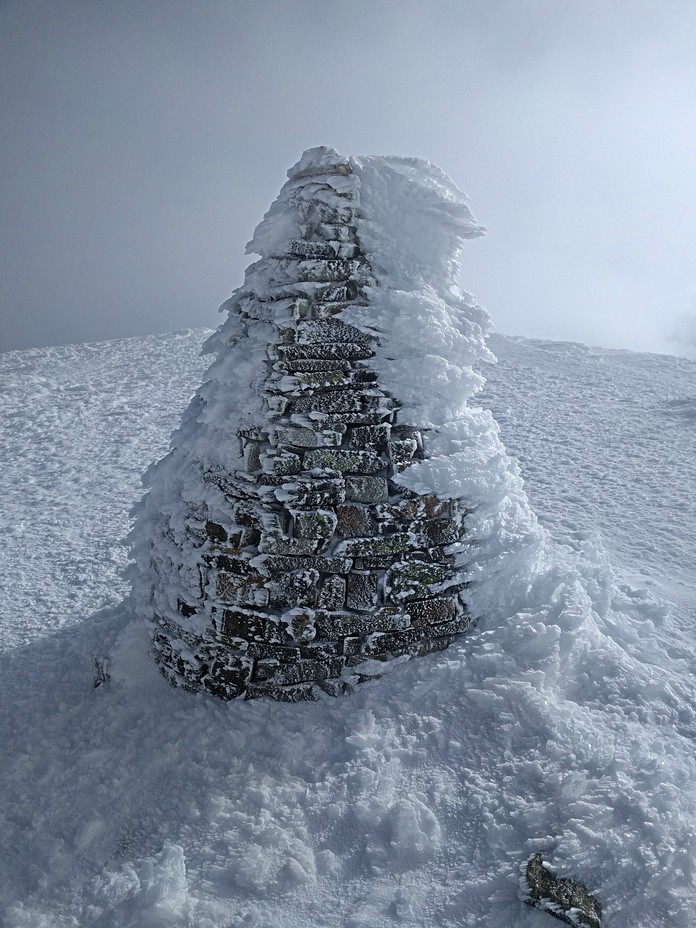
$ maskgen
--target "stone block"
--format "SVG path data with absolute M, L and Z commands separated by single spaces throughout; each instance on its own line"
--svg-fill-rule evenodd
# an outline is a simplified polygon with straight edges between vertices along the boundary
M 452 598 L 441 597 L 407 602 L 404 606 L 404 610 L 409 617 L 412 626 L 417 627 L 439 623 L 446 622 L 455 618 L 456 611 L 454 602 Z
M 399 472 L 409 465 L 417 451 L 418 447 L 417 442 L 411 438 L 395 441 L 389 442 L 389 450 L 390 458 L 395 469 Z
M 375 573 L 366 571 L 351 571 L 347 577 L 346 607 L 357 611 L 372 612 L 378 603 L 379 593 L 379 575 Z
M 325 342 L 314 344 L 292 344 L 275 346 L 278 357 L 284 360 L 293 361 L 305 359 L 320 360 L 343 360 L 350 361 L 367 359 L 373 356 L 373 352 L 370 346 L 364 343 L 348 343 L 344 342 L 334 343 Z
M 558 877 L 543 853 L 537 852 L 528 861 L 522 883 L 523 899 L 527 904 L 538 908 L 560 920 L 577 928 L 601 928 L 602 907 L 600 902 L 593 896 L 581 882 L 568 877 Z
M 269 438 L 274 445 L 288 445 L 301 448 L 314 448 L 319 446 L 320 442 L 319 436 L 315 430 L 308 428 L 297 428 L 277 427 L 271 431 Z
M 266 576 L 276 572 L 289 571 L 302 568 L 303 569 L 314 567 L 323 573 L 332 574 L 347 574 L 353 566 L 353 559 L 349 558 L 332 556 L 326 557 L 317 556 L 313 557 L 297 557 L 270 555 L 262 555 L 253 562 L 258 565 L 259 572 Z
M 287 537 L 265 534 L 262 537 L 258 547 L 259 553 L 289 556 L 305 556 L 314 554 L 318 552 L 320 545 L 317 539 L 309 538 Z
M 287 476 L 296 474 L 301 471 L 302 461 L 299 455 L 289 452 L 284 452 L 266 458 L 264 462 L 265 467 L 271 466 L 274 475 Z
M 300 655 L 303 659 L 318 660 L 326 662 L 343 656 L 342 641 L 315 640 L 311 642 L 300 646 Z
M 243 693 L 251 678 L 252 668 L 252 662 L 238 659 L 231 655 L 220 655 L 209 664 L 207 672 L 200 680 L 200 684 L 212 694 L 224 699 L 232 699 Z
M 260 443 L 253 441 L 246 441 L 244 444 L 244 461 L 247 472 L 252 473 L 256 473 L 261 469 L 260 450 Z
M 330 370 L 326 371 L 310 371 L 296 372 L 292 377 L 295 382 L 295 390 L 299 393 L 307 393 L 322 392 L 350 388 L 355 386 L 355 378 L 352 373 L 340 370 Z
M 347 285 L 353 278 L 358 279 L 369 276 L 365 269 L 365 261 L 355 258 L 344 258 L 319 256 L 293 259 L 287 259 L 283 271 L 296 281 L 303 282 L 335 283 L 341 285 Z
M 434 519 L 426 521 L 418 525 L 417 532 L 420 541 L 427 547 L 451 544 L 459 540 L 461 535 L 461 530 L 453 520 L 448 518 L 442 519 Z
M 302 659 L 293 665 L 283 665 L 274 676 L 274 682 L 280 685 L 289 685 L 324 680 L 340 675 L 343 665 L 341 658 L 333 658 L 328 660 L 320 660 Z
M 336 250 L 331 243 L 326 241 L 312 242 L 301 240 L 295 240 L 290 242 L 287 248 L 287 252 L 291 255 L 306 258 L 333 258 L 337 256 Z
M 379 425 L 357 426 L 351 430 L 348 444 L 349 448 L 365 449 L 381 452 L 387 451 L 391 429 L 389 424 L 384 423 Z
M 286 662 L 291 663 L 300 659 L 301 654 L 299 647 L 261 642 L 252 641 L 248 643 L 246 651 L 247 656 L 254 659 L 273 659 L 281 663 Z
M 314 468 L 335 470 L 341 473 L 351 473 L 365 475 L 374 475 L 384 468 L 384 463 L 374 451 L 363 451 L 323 448 L 309 452 L 305 456 L 305 466 L 310 469 Z
M 267 614 L 244 609 L 225 609 L 222 616 L 222 635 L 227 638 L 242 638 L 249 641 L 256 640 L 268 643 L 278 644 L 288 639 L 282 630 L 278 620 Z
M 384 570 L 391 566 L 394 561 L 394 555 L 359 558 L 355 558 L 354 564 L 354 568 L 360 570 Z
M 372 413 L 380 411 L 384 408 L 384 397 L 373 395 L 369 395 L 353 390 L 342 389 L 311 396 L 302 396 L 292 400 L 292 409 L 295 414 L 307 414 L 315 412 L 324 413 L 328 415 L 354 413 Z
M 370 411 L 351 412 L 339 413 L 321 413 L 317 412 L 313 413 L 314 417 L 325 425 L 329 422 L 333 425 L 340 423 L 347 427 L 359 425 L 380 424 L 390 417 L 389 399 L 382 398 L 379 405 Z
M 315 701 L 318 697 L 313 684 L 309 683 L 292 686 L 284 686 L 272 681 L 250 683 L 244 691 L 244 699 L 251 699 L 263 696 L 268 697 L 280 702 L 296 703 L 306 701 Z
M 341 575 L 332 575 L 326 579 L 319 593 L 317 601 L 317 608 L 330 611 L 336 611 L 341 610 L 345 607 L 346 593 L 346 580 Z
M 356 613 L 344 612 L 331 613 L 317 610 L 315 620 L 318 638 L 327 639 L 334 639 L 364 635 L 376 630 L 387 632 L 408 628 L 409 622 L 408 617 L 399 609 L 392 607 L 383 607 L 368 615 L 361 615 Z
M 386 572 L 385 587 L 388 598 L 398 603 L 410 599 L 422 599 L 429 598 L 435 587 L 452 578 L 452 571 L 445 565 L 411 558 L 395 564 Z
M 350 476 L 346 478 L 344 491 L 346 500 L 354 502 L 360 502 L 372 504 L 388 500 L 388 486 L 385 477 L 367 476 Z
M 332 537 L 337 525 L 337 514 L 332 510 L 301 510 L 295 513 L 294 532 L 299 538 L 318 539 L 328 539 Z
M 336 553 L 343 556 L 359 558 L 378 557 L 392 557 L 407 551 L 410 545 L 410 537 L 408 533 L 396 533 L 388 536 L 377 536 L 346 539 L 337 546 Z
M 331 319 L 327 320 L 315 320 L 297 324 L 296 344 L 335 343 L 366 344 L 374 340 L 373 336 L 365 333 L 353 326 L 338 319 Z
M 339 371 L 348 372 L 352 370 L 352 365 L 350 361 L 336 359 L 332 360 L 302 359 L 303 360 L 278 362 L 275 366 L 279 371 L 290 373 L 303 373 L 324 372 Z
M 363 505 L 346 503 L 336 507 L 337 522 L 336 533 L 342 537 L 364 537 L 376 534 L 376 528 L 369 509 Z
M 206 521 L 205 528 L 207 536 L 213 541 L 223 543 L 227 541 L 227 532 L 223 526 L 213 521 Z
M 294 482 L 284 484 L 275 491 L 275 495 L 278 500 L 292 507 L 305 508 L 329 508 L 345 501 L 345 484 L 341 478 L 319 478 L 303 477 Z
M 314 567 L 282 574 L 280 576 L 267 581 L 270 591 L 270 604 L 279 607 L 312 607 L 316 604 L 319 573 Z
M 232 604 L 260 606 L 269 605 L 269 591 L 265 586 L 265 578 L 260 574 L 255 572 L 242 576 L 236 574 L 220 571 L 215 578 L 215 593 L 218 599 L 225 603 Z
M 360 654 L 361 642 L 361 637 L 357 635 L 353 636 L 345 637 L 342 642 L 343 648 L 343 655 L 346 657 L 352 657 Z

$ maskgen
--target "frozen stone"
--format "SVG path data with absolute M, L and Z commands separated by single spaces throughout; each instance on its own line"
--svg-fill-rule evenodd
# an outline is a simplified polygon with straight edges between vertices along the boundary
M 378 602 L 378 590 L 379 578 L 378 574 L 366 571 L 351 571 L 347 577 L 347 586 L 346 605 L 348 609 L 354 609 L 358 611 L 371 612 L 376 606 Z
M 298 511 L 295 515 L 295 533 L 299 538 L 320 539 L 329 539 L 334 534 L 338 519 L 335 511 L 318 509 L 313 511 Z
M 345 499 L 350 501 L 368 503 L 377 503 L 388 499 L 388 487 L 386 479 L 382 477 L 368 476 L 348 476 L 345 481 Z
M 345 607 L 346 593 L 346 580 L 341 576 L 337 575 L 333 575 L 326 578 L 319 593 L 317 601 L 317 608 L 321 610 L 336 611 L 341 610 Z
M 356 537 L 369 536 L 376 533 L 375 525 L 371 510 L 366 505 L 346 503 L 336 506 L 337 522 L 337 534 L 342 537 Z
M 560 877 L 556 875 L 552 866 L 541 852 L 537 852 L 528 861 L 522 883 L 524 902 L 545 911 L 562 921 L 580 928 L 601 928 L 602 905 L 581 882 L 567 877 Z
M 368 475 L 374 474 L 383 469 L 384 464 L 376 453 L 371 451 L 365 451 L 334 449 L 320 449 L 308 453 L 305 457 L 305 467 L 310 468 L 324 468 L 344 473 L 354 473 Z
M 423 312 L 434 294 L 447 303 L 452 254 L 442 255 L 443 282 L 409 292 L 412 283 L 386 274 L 387 287 L 380 287 L 368 260 L 373 252 L 381 270 L 404 259 L 372 223 L 393 189 L 388 183 L 380 190 L 380 173 L 393 170 L 384 162 L 372 162 L 369 183 L 361 184 L 361 159 L 342 158 L 328 148 L 306 152 L 256 233 L 251 246 L 262 257 L 248 269 L 243 286 L 228 303 L 229 319 L 217 337 L 219 354 L 154 482 L 161 481 L 143 505 L 148 521 L 138 549 L 156 551 L 151 564 L 140 564 L 140 611 L 150 616 L 151 602 L 157 603 L 154 638 L 156 658 L 168 680 L 193 689 L 203 688 L 223 698 L 267 696 L 291 702 L 346 692 L 358 681 L 380 675 L 379 664 L 398 654 L 418 655 L 445 646 L 470 623 L 451 550 L 461 557 L 464 501 L 443 502 L 419 477 L 438 436 L 434 426 L 424 435 L 408 420 L 415 403 L 413 383 L 424 383 L 415 331 L 403 355 L 391 348 L 416 294 L 425 345 L 435 345 Z M 471 235 L 480 231 L 449 188 L 444 199 L 448 247 L 454 247 L 456 221 Z M 439 182 L 420 181 L 416 162 L 409 166 L 410 186 L 432 200 L 438 217 Z M 465 345 L 457 326 L 448 323 L 440 334 L 453 340 L 446 363 Z M 430 421 L 438 415 L 426 388 L 415 422 Z M 466 321 L 466 343 L 476 345 L 474 311 Z M 430 238 L 419 240 L 432 262 L 439 260 Z M 433 397 L 444 396 L 444 384 L 433 381 Z M 361 247 L 362 230 L 369 234 L 370 249 Z M 348 664 L 359 669 L 347 678 L 342 673 Z M 458 306 L 451 319 L 467 312 Z

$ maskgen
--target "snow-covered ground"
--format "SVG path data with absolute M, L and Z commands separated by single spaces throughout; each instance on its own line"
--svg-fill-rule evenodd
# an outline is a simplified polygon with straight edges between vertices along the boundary
M 226 704 L 169 687 L 147 656 L 147 636 L 124 601 L 128 510 L 141 494 L 140 474 L 160 456 L 207 363 L 197 355 L 205 332 L 195 331 L 131 340 L 0 354 L 1 629 L 0 722 L 0 917 L 9 928 L 87 926 L 147 928 L 284 928 L 412 926 L 539 928 L 556 922 L 519 902 L 520 867 L 536 849 L 549 852 L 560 871 L 579 876 L 603 903 L 605 926 L 691 926 L 696 908 L 696 685 L 695 607 L 696 361 L 494 336 L 489 342 L 500 363 L 489 368 L 481 403 L 492 408 L 508 450 L 519 459 L 529 498 L 547 534 L 535 571 L 505 560 L 498 579 L 509 613 L 492 615 L 449 651 L 393 667 L 393 673 L 346 699 L 291 706 L 259 700 Z M 95 660 L 107 656 L 111 681 L 95 689 Z

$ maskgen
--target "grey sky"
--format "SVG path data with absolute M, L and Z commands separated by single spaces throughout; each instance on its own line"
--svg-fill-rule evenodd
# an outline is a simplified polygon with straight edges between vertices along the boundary
M 437 163 L 471 196 L 473 212 L 489 229 L 489 237 L 471 242 L 465 253 L 462 284 L 480 299 L 502 332 L 645 350 L 694 352 L 696 217 L 696 6 L 691 0 L 345 0 L 187 0 L 92 0 L 88 2 L 0 0 L 0 175 L 3 218 L 0 243 L 0 349 L 130 336 L 218 322 L 217 307 L 243 279 L 245 244 L 304 147 L 329 144 L 343 152 L 419 155 Z

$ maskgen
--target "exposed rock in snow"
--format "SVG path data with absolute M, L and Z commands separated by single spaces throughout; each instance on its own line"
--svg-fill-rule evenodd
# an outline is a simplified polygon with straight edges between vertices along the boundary
M 524 901 L 547 912 L 565 923 L 583 928 L 601 928 L 601 919 L 602 909 L 600 904 L 580 882 L 569 878 L 557 876 L 551 864 L 546 860 L 541 852 L 537 852 L 528 861 L 522 883 Z
M 373 673 L 374 662 L 440 651 L 467 629 L 479 609 L 467 589 L 507 507 L 527 505 L 489 415 L 466 405 L 484 381 L 471 365 L 489 357 L 485 343 L 488 315 L 457 287 L 457 256 L 464 239 L 483 233 L 469 211 L 465 197 L 440 170 L 422 160 L 391 158 L 344 158 L 328 147 L 305 151 L 248 246 L 262 257 L 248 268 L 244 285 L 224 307 L 229 317 L 208 344 L 217 357 L 173 438 L 171 454 L 148 472 L 152 489 L 139 510 L 134 545 L 138 568 L 134 591 L 142 613 L 153 623 L 156 660 L 171 682 L 226 697 L 267 695 L 290 701 L 343 692 Z M 535 521 L 526 513 L 532 536 Z

